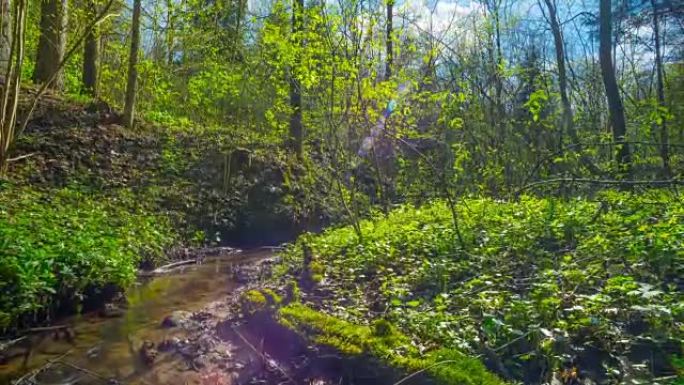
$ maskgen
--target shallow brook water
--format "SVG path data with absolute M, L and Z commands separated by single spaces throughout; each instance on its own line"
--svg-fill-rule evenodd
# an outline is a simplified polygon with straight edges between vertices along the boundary
M 54 338 L 53 333 L 48 332 L 31 336 L 30 350 L 27 343 L 18 344 L 5 353 L 7 358 L 0 365 L 0 384 L 11 383 L 34 370 L 49 365 L 48 369 L 31 376 L 32 381 L 27 383 L 51 385 L 100 384 L 115 383 L 109 379 L 115 378 L 125 383 L 159 384 L 178 383 L 182 384 L 195 382 L 187 379 L 170 379 L 135 370 L 140 367 L 139 346 L 145 341 L 161 341 L 171 338 L 182 338 L 185 331 L 180 328 L 165 328 L 160 325 L 163 319 L 178 310 L 193 312 L 226 298 L 238 285 L 231 273 L 236 265 L 247 264 L 268 258 L 273 252 L 264 248 L 259 250 L 208 258 L 202 263 L 180 267 L 167 274 L 141 280 L 127 291 L 128 304 L 117 317 L 105 317 L 97 313 L 80 315 L 60 320 L 55 323 L 68 325 L 76 334 L 71 342 Z M 169 357 L 162 356 L 154 367 L 162 367 Z

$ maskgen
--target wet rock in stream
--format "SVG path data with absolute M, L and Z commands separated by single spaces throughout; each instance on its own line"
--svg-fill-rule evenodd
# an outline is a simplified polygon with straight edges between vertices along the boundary
M 153 342 L 149 341 L 144 341 L 139 351 L 139 355 L 141 360 L 145 365 L 149 367 L 153 366 L 156 359 L 159 353 L 155 346 Z
M 117 318 L 123 316 L 125 312 L 119 305 L 112 303 L 105 303 L 102 309 L 100 309 L 99 314 L 101 317 L 108 318 Z
M 178 310 L 173 312 L 162 320 L 161 325 L 166 328 L 180 327 L 187 323 L 191 318 L 193 314 L 187 311 Z

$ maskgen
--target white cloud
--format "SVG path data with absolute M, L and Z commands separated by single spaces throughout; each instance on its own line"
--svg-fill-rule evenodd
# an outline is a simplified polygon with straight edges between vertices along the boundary
M 402 10 L 405 12 L 407 17 L 414 21 L 417 27 L 424 31 L 430 32 L 436 35 L 440 35 L 446 31 L 451 29 L 464 27 L 465 21 L 474 15 L 481 13 L 481 6 L 478 2 L 470 0 L 406 0 Z

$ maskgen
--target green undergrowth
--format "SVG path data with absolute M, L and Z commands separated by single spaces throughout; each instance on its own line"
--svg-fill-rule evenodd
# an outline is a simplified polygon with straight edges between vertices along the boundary
M 123 189 L 106 195 L 96 194 L 82 186 L 72 186 L 46 191 L 42 191 L 28 187 L 4 185 L 0 187 L 0 290 L 3 294 L 0 298 L 0 328 L 6 327 L 31 314 L 42 314 L 54 306 L 57 299 L 78 301 L 88 287 L 100 287 L 110 283 L 124 288 L 133 281 L 138 265 L 143 258 L 154 260 L 161 258 L 164 252 L 175 240 L 175 234 L 167 217 L 153 213 L 146 207 L 128 190 Z
M 289 234 L 294 211 L 286 199 L 288 191 L 283 181 L 287 165 L 275 145 L 267 143 L 256 144 L 237 127 L 212 128 L 193 125 L 172 128 L 139 121 L 134 131 L 123 127 L 117 112 L 102 102 L 51 97 L 41 101 L 26 130 L 17 140 L 11 155 L 20 159 L 10 164 L 8 173 L 0 179 L 0 304 L 0 333 L 46 321 L 51 310 L 66 302 L 77 304 L 85 292 L 110 284 L 124 286 L 131 281 L 138 266 L 152 267 L 169 259 L 168 250 L 181 246 L 210 245 L 234 241 L 276 243 Z
M 571 369 L 600 381 L 620 381 L 627 373 L 641 383 L 653 383 L 654 378 L 673 376 L 675 359 L 683 355 L 684 321 L 684 201 L 670 192 L 655 191 L 636 194 L 607 191 L 591 199 L 567 199 L 523 197 L 516 201 L 497 201 L 489 199 L 464 199 L 457 207 L 458 227 L 463 243 L 459 240 L 448 204 L 439 201 L 422 207 L 403 206 L 383 216 L 361 222 L 362 239 L 351 226 L 330 229 L 319 235 L 304 235 L 284 252 L 283 263 L 275 271 L 285 282 L 302 274 L 302 245 L 312 248 L 313 263 L 324 268 L 318 272 L 323 278 L 316 288 L 326 298 L 315 305 L 328 314 L 356 323 L 368 323 L 381 314 L 423 347 L 448 346 L 472 355 L 481 355 L 508 378 L 531 382 L 549 381 L 552 372 Z
M 425 370 L 438 384 L 449 385 L 497 385 L 505 383 L 489 372 L 479 360 L 472 358 L 452 349 L 443 348 L 423 355 L 407 336 L 398 331 L 390 322 L 379 320 L 368 326 L 354 324 L 320 312 L 299 303 L 295 303 L 279 309 L 278 314 L 280 322 L 285 326 L 309 338 L 315 343 L 332 347 L 344 354 L 353 355 L 367 354 L 376 358 L 393 367 L 410 373 Z

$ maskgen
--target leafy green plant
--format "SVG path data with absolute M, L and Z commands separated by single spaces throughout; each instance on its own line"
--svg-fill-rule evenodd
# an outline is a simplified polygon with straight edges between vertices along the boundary
M 330 298 L 320 306 L 323 311 L 342 319 L 366 324 L 370 315 L 381 312 L 404 332 L 426 345 L 454 346 L 465 352 L 489 357 L 514 378 L 524 378 L 535 364 L 560 370 L 563 362 L 585 356 L 588 345 L 606 366 L 621 373 L 619 358 L 641 348 L 643 341 L 656 349 L 681 341 L 684 321 L 684 295 L 676 284 L 684 272 L 683 202 L 668 194 L 656 191 L 639 195 L 611 192 L 600 193 L 595 200 L 521 197 L 518 201 L 497 201 L 489 199 L 466 199 L 458 206 L 466 251 L 454 240 L 449 207 L 440 201 L 418 207 L 402 206 L 389 213 L 360 223 L 364 238 L 360 240 L 351 226 L 330 229 L 319 235 L 306 235 L 285 251 L 283 265 L 275 271 L 286 280 L 301 267 L 304 243 L 312 250 L 313 260 L 324 268 L 326 279 L 322 284 Z M 660 362 L 667 367 L 667 360 L 661 357 Z M 579 367 L 580 373 L 591 368 Z
M 45 192 L 26 187 L 5 187 L 0 192 L 0 290 L 4 293 L 0 301 L 1 327 L 7 327 L 24 315 L 48 310 L 58 298 L 78 300 L 86 288 L 114 284 L 124 288 L 132 282 L 138 265 L 143 258 L 159 259 L 174 240 L 174 232 L 168 218 L 150 213 L 136 201 L 129 191 L 123 190 L 109 197 L 94 195 L 78 186 L 70 186 L 62 189 Z

